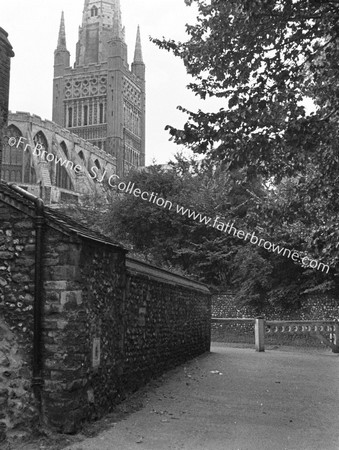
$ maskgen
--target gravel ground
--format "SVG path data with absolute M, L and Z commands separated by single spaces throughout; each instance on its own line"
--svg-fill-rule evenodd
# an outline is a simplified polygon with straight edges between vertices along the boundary
M 11 448 L 30 450 L 54 449 L 83 450 L 267 450 L 339 450 L 338 403 L 339 398 L 338 355 L 326 350 L 296 349 L 289 347 L 267 347 L 266 353 L 257 353 L 251 348 L 215 344 L 211 352 L 167 373 L 161 378 L 152 382 L 118 407 L 114 413 L 89 426 L 76 436 L 52 435 Z

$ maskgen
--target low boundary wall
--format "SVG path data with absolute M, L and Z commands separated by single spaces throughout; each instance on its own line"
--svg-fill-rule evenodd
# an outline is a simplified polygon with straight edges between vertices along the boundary
M 272 345 L 288 345 L 308 347 L 316 347 L 323 348 L 327 346 L 331 347 L 334 352 L 338 352 L 337 344 L 339 344 L 339 329 L 337 321 L 329 320 L 297 321 L 299 320 L 276 321 L 260 319 L 260 333 L 258 327 L 258 319 L 252 318 L 212 318 L 212 340 L 215 342 L 240 343 L 252 344 L 254 346 L 263 347 L 267 344 Z

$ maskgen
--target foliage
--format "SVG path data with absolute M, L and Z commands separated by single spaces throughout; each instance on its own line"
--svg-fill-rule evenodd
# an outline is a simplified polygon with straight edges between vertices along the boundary
M 240 174 L 221 171 L 214 166 L 193 159 L 188 160 L 179 155 L 171 170 L 163 170 L 161 166 L 152 166 L 142 171 L 130 173 L 124 183 L 131 182 L 142 191 L 155 192 L 160 197 L 172 202 L 173 208 L 169 210 L 127 194 L 120 194 L 113 203 L 110 217 L 111 231 L 115 238 L 131 244 L 134 251 L 141 252 L 150 260 L 158 264 L 179 268 L 185 273 L 193 274 L 203 281 L 218 286 L 227 285 L 233 273 L 233 256 L 241 245 L 239 240 L 199 221 L 177 213 L 176 206 L 182 206 L 211 219 L 210 226 L 216 217 L 227 221 L 243 221 L 251 201 L 245 189 L 238 185 Z M 260 189 L 253 185 L 252 189 Z
M 151 262 L 195 276 L 200 280 L 214 286 L 218 289 L 235 288 L 237 293 L 236 298 L 240 304 L 249 303 L 261 308 L 268 304 L 289 307 L 298 303 L 302 292 L 324 282 L 324 275 L 313 270 L 306 270 L 300 265 L 287 258 L 242 241 L 235 237 L 187 217 L 177 214 L 175 206 L 170 210 L 162 208 L 128 194 L 118 194 L 113 202 L 108 220 L 109 230 L 114 237 L 129 246 L 131 250 Z M 163 170 L 161 166 L 152 166 L 145 170 L 131 173 L 124 182 L 133 184 L 142 191 L 156 192 L 158 196 L 171 201 L 175 205 L 183 206 L 213 219 L 219 216 L 219 221 L 233 223 L 237 229 L 255 233 L 266 239 L 291 249 L 300 249 L 305 240 L 297 233 L 291 235 L 278 227 L 276 232 L 272 229 L 265 230 L 258 226 L 262 221 L 263 208 L 257 208 L 262 201 L 267 206 L 267 197 L 271 191 L 264 188 L 258 180 L 246 183 L 240 170 L 226 171 L 205 161 L 187 160 L 179 156 L 176 162 L 172 163 L 172 170 Z
M 283 238 L 294 245 L 298 241 L 303 251 L 334 266 L 338 263 L 339 174 L 339 137 L 338 133 L 339 95 L 338 71 L 339 43 L 339 2 L 311 0 L 208 0 L 185 0 L 188 5 L 195 3 L 200 11 L 195 25 L 187 25 L 188 40 L 184 42 L 162 39 L 150 39 L 161 48 L 171 51 L 183 60 L 187 71 L 195 79 L 188 87 L 201 98 L 218 97 L 225 100 L 225 107 L 214 113 L 200 111 L 194 112 L 178 107 L 189 115 L 188 120 L 182 130 L 167 126 L 175 143 L 184 144 L 195 152 L 203 154 L 212 161 L 221 162 L 225 170 L 240 170 L 244 181 L 259 179 L 272 190 L 258 200 L 257 209 L 262 227 L 272 231 L 270 240 Z M 306 111 L 304 103 L 306 97 L 314 104 L 313 111 Z
M 178 155 L 170 170 L 157 166 L 130 173 L 124 182 L 149 193 L 154 192 L 158 196 L 171 201 L 174 206 L 169 210 L 126 193 L 111 189 L 110 199 L 93 198 L 84 200 L 81 207 L 74 207 L 66 211 L 78 220 L 124 244 L 130 251 L 130 255 L 197 278 L 219 289 L 236 288 L 236 300 L 241 304 L 249 304 L 263 310 L 267 304 L 288 307 L 298 304 L 302 291 L 314 291 L 319 285 L 322 290 L 331 288 L 331 283 L 325 280 L 323 275 L 312 270 L 306 270 L 286 257 L 280 256 L 249 243 L 245 243 L 233 236 L 177 213 L 176 204 L 214 220 L 232 223 L 239 230 L 254 232 L 261 237 L 291 249 L 299 249 L 306 244 L 299 228 L 295 226 L 295 233 L 290 233 L 291 229 L 276 225 L 276 229 L 257 227 L 261 223 L 265 205 L 267 215 L 272 210 L 276 215 L 283 207 L 283 199 L 278 206 L 274 196 L 287 195 L 289 183 L 277 192 L 265 189 L 260 182 L 245 183 L 241 170 L 225 171 L 204 161 L 188 160 Z M 268 199 L 273 196 L 271 208 Z
M 139 189 L 156 193 L 163 198 L 213 218 L 219 216 L 221 221 L 233 221 L 238 229 L 249 231 L 259 230 L 261 236 L 274 243 L 335 266 L 338 262 L 339 168 L 338 116 L 339 110 L 338 61 L 339 1 L 310 0 L 186 0 L 187 5 L 197 4 L 199 12 L 196 25 L 187 25 L 188 40 L 184 42 L 162 39 L 151 39 L 160 47 L 181 58 L 194 81 L 188 87 L 201 98 L 216 97 L 225 103 L 218 112 L 192 111 L 179 107 L 189 117 L 182 130 L 168 125 L 171 138 L 205 157 L 203 161 L 178 159 L 167 172 L 156 166 L 143 171 L 131 173 L 126 181 L 134 182 Z M 178 267 L 185 273 L 195 274 L 201 280 L 222 287 L 231 284 L 236 287 L 238 301 L 264 306 L 267 302 L 274 305 L 296 304 L 303 292 L 325 291 L 338 285 L 333 271 L 328 275 L 303 267 L 292 260 L 257 247 L 190 219 L 127 194 L 116 193 L 105 225 L 108 231 L 151 261 L 170 267 Z M 305 97 L 313 106 L 312 111 L 305 109 Z
M 100 191 L 95 191 L 95 193 L 86 195 L 82 195 L 80 203 L 61 204 L 58 210 L 84 225 L 100 233 L 109 235 L 109 227 L 107 227 L 107 214 L 110 208 L 110 206 L 113 200 L 113 192 L 106 188 L 105 194 Z
M 170 129 L 176 140 L 190 146 L 196 152 L 209 153 L 216 159 L 226 161 L 232 166 L 247 166 L 249 172 L 258 172 L 266 177 L 292 175 L 298 170 L 305 170 L 306 154 L 300 155 L 298 148 L 310 154 L 324 141 L 328 141 L 328 132 L 333 133 L 332 124 L 338 110 L 337 62 L 338 58 L 337 40 L 339 11 L 338 3 L 305 0 L 273 1 L 232 1 L 214 0 L 208 1 L 191 0 L 198 4 L 200 14 L 196 26 L 186 26 L 191 40 L 184 43 L 152 39 L 162 48 L 172 51 L 184 61 L 187 71 L 197 80 L 188 87 L 201 97 L 215 96 L 227 99 L 229 107 L 213 114 L 190 112 L 190 119 L 183 130 Z M 308 116 L 301 102 L 306 94 L 315 98 L 319 107 L 317 112 Z

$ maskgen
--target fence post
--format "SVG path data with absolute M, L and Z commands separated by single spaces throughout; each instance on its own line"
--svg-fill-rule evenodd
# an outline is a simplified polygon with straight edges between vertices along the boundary
M 337 321 L 336 320 L 333 329 L 333 343 L 332 352 L 335 353 L 339 353 L 339 322 Z
M 264 342 L 265 334 L 265 319 L 261 317 L 257 317 L 255 320 L 255 348 L 257 352 L 264 352 L 265 350 Z

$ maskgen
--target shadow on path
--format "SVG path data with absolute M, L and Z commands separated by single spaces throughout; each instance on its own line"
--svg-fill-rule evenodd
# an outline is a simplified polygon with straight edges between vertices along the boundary
M 338 369 L 338 355 L 326 351 L 304 352 L 287 350 L 281 351 L 268 350 L 263 353 L 257 353 L 253 349 L 218 346 L 212 347 L 212 351 L 166 374 L 162 378 L 151 383 L 117 408 L 117 412 L 91 426 L 95 437 L 77 436 L 84 439 L 69 446 L 67 450 L 161 450 L 165 449 L 182 450 L 339 450 L 338 408 L 339 392 Z

